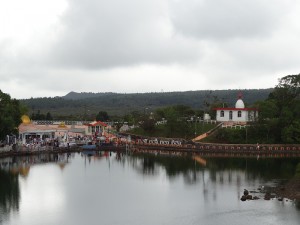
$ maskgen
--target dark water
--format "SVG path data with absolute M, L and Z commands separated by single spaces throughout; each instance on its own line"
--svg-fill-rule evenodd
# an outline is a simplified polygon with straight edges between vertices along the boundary
M 295 176 L 296 167 L 300 160 L 287 158 L 283 159 L 230 158 L 205 158 L 206 161 L 199 159 L 195 160 L 189 157 L 142 155 L 123 156 L 112 153 L 103 153 L 91 157 L 77 153 L 69 155 L 42 155 L 33 157 L 0 159 L 0 224 L 43 225 L 57 224 L 68 225 L 94 224 L 117 225 L 121 224 L 136 225 L 159 224 L 168 225 L 197 224 L 258 224 L 295 225 L 300 223 L 300 210 L 297 202 L 286 199 L 279 201 L 275 199 L 268 201 L 263 199 L 264 193 L 253 193 L 260 200 L 255 200 L 243 202 L 240 199 L 245 188 L 251 191 L 256 191 L 262 184 L 265 188 L 275 186 Z

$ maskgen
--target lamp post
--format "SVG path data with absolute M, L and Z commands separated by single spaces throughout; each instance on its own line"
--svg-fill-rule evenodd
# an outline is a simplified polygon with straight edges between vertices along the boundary
M 146 115 L 146 113 L 148 109 L 148 107 L 145 107 L 144 110 L 144 118 Z
M 195 138 L 196 136 L 196 116 L 194 116 L 195 120 L 194 135 Z
M 246 145 L 248 141 L 247 139 L 248 139 L 247 126 L 246 124 L 245 128 L 246 134 Z
M 84 106 L 84 123 L 86 123 L 87 119 L 87 112 L 88 114 L 90 110 L 86 108 L 88 107 L 85 105 Z
M 197 134 L 197 125 L 196 127 L 197 123 L 197 119 L 198 120 L 201 118 L 194 116 L 195 120 L 194 134 L 195 138 Z

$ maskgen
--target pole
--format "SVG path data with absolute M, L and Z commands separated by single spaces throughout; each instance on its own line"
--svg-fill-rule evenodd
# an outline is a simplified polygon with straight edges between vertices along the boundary
M 197 118 L 195 116 L 195 129 L 194 134 L 196 139 L 196 126 Z

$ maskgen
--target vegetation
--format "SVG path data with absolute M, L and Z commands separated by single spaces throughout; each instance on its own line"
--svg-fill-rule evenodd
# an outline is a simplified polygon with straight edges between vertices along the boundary
M 130 131 L 130 133 L 143 136 L 156 137 L 177 138 L 183 138 L 187 140 L 190 140 L 194 138 L 196 132 L 196 135 L 199 135 L 208 131 L 214 128 L 216 126 L 213 124 L 203 122 L 199 123 L 196 123 L 196 125 L 190 123 L 190 124 L 182 122 L 183 123 L 178 125 L 183 127 L 189 125 L 190 130 L 186 133 L 184 129 L 180 131 L 180 130 L 176 133 L 172 133 L 172 135 L 170 135 L 167 125 L 161 125 L 155 126 L 155 130 L 151 132 L 146 131 L 141 127 L 136 128 Z
M 281 158 L 274 158 L 266 160 L 258 160 L 255 158 L 217 158 L 219 157 L 213 158 L 213 157 L 207 159 L 206 169 L 209 169 L 212 181 L 216 181 L 218 172 L 233 170 L 243 170 L 247 169 L 247 176 L 253 178 L 259 177 L 261 178 L 276 179 L 280 178 L 289 179 L 295 177 L 295 172 L 299 167 L 299 159 L 292 159 L 288 160 Z M 204 169 L 204 167 L 193 160 L 187 157 L 178 157 L 174 156 L 171 161 L 169 156 L 161 155 L 141 154 L 137 154 L 133 156 L 144 160 L 141 167 L 137 167 L 141 173 L 148 175 L 152 175 L 155 173 L 157 164 L 161 167 L 165 168 L 167 175 L 171 177 L 179 174 L 183 174 L 185 181 L 192 181 L 197 182 L 197 180 L 203 177 L 195 176 L 190 176 L 193 172 L 200 171 Z M 222 173 L 219 175 L 222 176 Z
M 157 109 L 155 112 L 149 115 L 144 115 L 140 120 L 140 127 L 133 130 L 132 132 L 139 135 L 160 137 L 193 139 L 196 136 L 209 130 L 216 126 L 215 124 L 200 123 L 200 116 L 203 116 L 203 111 L 194 111 L 191 107 L 180 105 L 176 105 Z
M 267 100 L 258 105 L 263 109 L 260 118 L 259 124 L 261 128 L 267 128 L 268 136 L 275 140 L 276 142 L 281 143 L 300 143 L 300 74 L 296 75 L 289 75 L 284 77 L 280 79 L 278 84 L 275 88 L 273 92 L 271 92 Z
M 177 137 L 190 139 L 211 129 L 216 126 L 198 122 L 203 118 L 204 113 L 209 113 L 213 119 L 215 115 L 214 107 L 229 106 L 235 104 L 237 90 L 220 90 L 218 91 L 201 91 L 158 93 L 130 94 L 102 93 L 78 93 L 72 92 L 63 97 L 27 99 L 21 100 L 11 99 L 9 95 L 0 92 L 0 138 L 3 139 L 8 134 L 16 134 L 21 115 L 27 110 L 22 104 L 26 105 L 30 111 L 32 119 L 41 120 L 90 120 L 113 121 L 118 122 L 118 130 L 124 122 L 130 125 L 140 125 L 133 132 L 137 134 L 149 136 Z M 300 74 L 286 76 L 280 79 L 278 85 L 272 89 L 250 90 L 243 90 L 245 102 L 253 105 L 259 109 L 259 119 L 250 126 L 239 130 L 221 129 L 205 141 L 231 143 L 300 143 Z
M 18 133 L 18 127 L 21 122 L 21 116 L 24 112 L 25 114 L 26 108 L 25 107 L 20 105 L 19 101 L 15 99 L 11 99 L 10 95 L 3 93 L 0 89 L 0 140 L 1 140 L 5 139 L 6 135 L 14 135 Z
M 100 111 L 106 111 L 111 119 L 119 119 L 133 112 L 141 114 L 153 112 L 157 109 L 164 107 L 178 105 L 184 105 L 196 109 L 208 112 L 211 108 L 211 104 L 232 105 L 235 103 L 238 90 L 216 90 L 212 91 L 206 90 L 201 91 L 174 92 L 156 93 L 143 93 L 129 94 L 107 93 L 78 93 L 72 92 L 63 97 L 45 98 L 35 98 L 19 100 L 28 107 L 30 116 L 33 112 L 35 115 L 39 109 L 41 114 L 51 113 L 54 120 L 62 119 L 73 120 L 94 120 Z M 273 89 L 250 89 L 248 90 L 242 90 L 245 102 L 252 104 L 259 100 L 265 100 Z M 215 115 L 213 112 L 211 116 Z
M 108 121 L 109 120 L 109 116 L 107 112 L 105 111 L 100 111 L 96 116 L 96 120 L 99 121 Z
M 7 214 L 13 210 L 11 209 L 17 210 L 19 209 L 20 195 L 20 189 L 18 175 L 7 172 L 1 169 L 0 172 L 0 178 L 1 182 L 0 189 L 0 209 L 1 213 L 4 212 L 4 215 Z
M 49 112 L 45 115 L 46 114 L 41 114 L 39 109 L 36 114 L 32 113 L 31 115 L 31 119 L 34 120 L 53 120 L 53 119 L 50 112 Z
M 237 143 L 282 143 L 291 144 L 300 143 L 300 74 L 296 75 L 289 75 L 279 79 L 279 82 L 270 94 L 266 100 L 256 102 L 255 105 L 259 110 L 259 120 L 249 126 L 242 129 L 220 129 L 215 135 L 203 141 L 210 142 Z M 161 118 L 165 118 L 167 121 L 163 128 L 160 128 L 160 133 L 167 137 L 179 137 L 190 138 L 194 137 L 193 132 L 194 130 L 196 134 L 197 123 L 193 129 L 192 121 L 196 121 L 197 114 L 191 107 L 180 105 L 157 109 L 156 111 L 156 115 Z M 205 102 L 206 107 L 205 111 L 209 112 L 214 108 L 220 106 L 222 103 L 216 96 L 211 99 L 208 98 Z M 142 127 L 144 132 L 150 134 L 156 131 L 154 126 L 155 120 L 151 119 L 154 121 L 146 120 Z M 203 115 L 203 111 L 201 111 L 199 115 Z M 210 114 L 215 115 L 215 112 Z
M 275 143 L 296 144 L 300 144 L 300 74 L 296 75 L 289 75 L 280 79 L 278 84 L 269 95 L 265 101 L 260 101 L 256 103 L 256 106 L 259 110 L 259 117 L 258 121 L 247 128 L 239 130 L 231 129 L 222 129 L 210 140 L 214 141 L 218 141 L 230 143 Z

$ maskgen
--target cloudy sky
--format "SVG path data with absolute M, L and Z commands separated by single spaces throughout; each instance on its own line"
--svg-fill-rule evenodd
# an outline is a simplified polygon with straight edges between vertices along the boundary
M 275 87 L 279 78 L 289 74 L 300 74 L 300 1 L 294 0 L 127 0 L 0 0 L 0 89 L 14 98 L 47 97 L 62 96 L 71 91 L 82 92 L 107 92 L 132 93 L 200 90 L 264 88 Z

